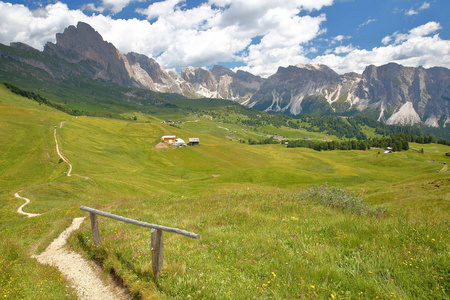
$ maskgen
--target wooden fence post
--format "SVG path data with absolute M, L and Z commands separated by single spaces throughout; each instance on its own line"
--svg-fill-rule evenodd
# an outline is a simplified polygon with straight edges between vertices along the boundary
M 98 225 L 97 215 L 103 216 L 124 222 L 148 228 L 152 228 L 151 233 L 152 267 L 155 280 L 158 280 L 163 266 L 163 231 L 172 232 L 196 239 L 200 239 L 200 235 L 180 229 L 139 221 L 112 214 L 84 206 L 80 206 L 81 210 L 89 212 L 90 215 L 91 227 L 95 246 L 99 246 L 101 242 Z
M 99 246 L 101 242 L 98 225 L 98 221 L 97 216 L 95 213 L 90 212 L 89 214 L 90 214 L 91 227 L 95 246 Z
M 162 270 L 163 262 L 163 232 L 162 230 L 152 229 L 151 232 L 151 239 L 152 263 L 152 267 L 154 276 L 157 281 L 159 279 L 160 271 Z

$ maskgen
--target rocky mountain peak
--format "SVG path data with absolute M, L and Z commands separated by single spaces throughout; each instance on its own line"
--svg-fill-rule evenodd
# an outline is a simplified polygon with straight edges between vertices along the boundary
M 264 80 L 260 76 L 255 76 L 247 72 L 239 71 L 237 73 L 223 66 L 215 65 L 212 69 L 208 70 L 201 68 L 188 67 L 182 69 L 182 78 L 187 82 L 193 85 L 197 94 L 205 97 L 209 97 L 227 99 L 237 101 L 245 104 L 250 98 L 259 88 Z
M 231 76 L 235 75 L 235 72 L 223 66 L 218 65 L 214 65 L 212 69 L 211 68 L 212 73 L 218 77 L 225 75 L 227 75 Z
M 327 72 L 331 71 L 334 72 L 332 69 L 325 65 L 321 64 L 298 64 L 294 66 L 301 69 L 306 69 L 312 71 L 322 71 Z
M 161 78 L 165 76 L 165 72 L 161 66 L 152 58 L 150 58 L 142 54 L 140 54 L 133 52 L 129 52 L 126 56 L 128 60 L 131 65 L 138 64 L 142 69 L 146 71 L 149 76 L 156 82 L 161 82 Z
M 301 82 L 316 82 L 323 81 L 334 82 L 339 80 L 339 75 L 334 71 L 327 66 L 319 65 L 301 65 L 306 67 L 288 66 L 287 68 L 283 67 L 279 67 L 276 74 L 272 75 L 281 79 L 286 78 L 297 78 L 294 80 Z
M 76 51 L 82 49 L 83 51 L 87 47 L 91 47 L 95 48 L 102 47 L 106 47 L 105 42 L 100 34 L 92 28 L 88 23 L 78 22 L 76 27 L 72 25 L 65 29 L 63 33 L 56 33 L 56 45 L 66 50 L 74 50 Z M 115 48 L 111 43 L 107 43 L 109 47 Z
M 92 73 L 89 75 L 95 79 L 100 79 L 115 82 L 122 85 L 132 85 L 132 81 L 129 75 L 129 68 L 127 60 L 111 43 L 104 41 L 100 34 L 96 31 L 88 24 L 82 22 L 78 22 L 77 26 L 70 26 L 64 30 L 64 32 L 56 35 L 57 40 L 56 44 L 51 43 L 47 43 L 44 51 L 52 55 L 56 54 L 62 59 L 70 63 L 84 63 L 78 68 L 83 68 L 82 72 Z
M 185 83 L 177 74 L 172 72 L 170 73 L 163 69 L 154 59 L 138 53 L 130 52 L 126 56 L 133 71 L 131 75 L 132 78 L 142 85 L 152 90 L 160 92 L 166 92 L 193 95 L 193 88 Z

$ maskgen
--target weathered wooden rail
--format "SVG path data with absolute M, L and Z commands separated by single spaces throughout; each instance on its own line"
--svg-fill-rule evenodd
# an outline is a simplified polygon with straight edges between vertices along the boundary
M 157 280 L 162 269 L 163 263 L 163 231 L 171 232 L 183 235 L 192 238 L 199 239 L 200 235 L 190 232 L 181 229 L 163 226 L 135 220 L 112 214 L 84 206 L 80 206 L 81 210 L 89 212 L 93 237 L 94 241 L 94 245 L 99 246 L 101 243 L 97 215 L 140 226 L 150 228 L 152 228 L 151 235 L 152 268 L 155 279 Z

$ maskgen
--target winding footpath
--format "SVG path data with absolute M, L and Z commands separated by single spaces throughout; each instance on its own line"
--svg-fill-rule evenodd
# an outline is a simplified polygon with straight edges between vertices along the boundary
M 66 177 L 76 176 L 82 178 L 86 180 L 91 180 L 91 178 L 86 176 L 83 176 L 75 174 L 72 175 L 72 171 L 73 167 L 71 163 L 64 157 L 59 148 L 59 146 L 56 134 L 56 126 L 54 129 L 54 137 L 56 146 L 56 150 L 59 157 L 69 166 L 69 170 L 66 175 L 68 176 Z M 59 128 L 62 128 L 65 122 L 64 120 L 62 123 L 61 121 Z
M 54 129 L 54 137 L 56 146 L 56 150 L 58 155 L 65 163 L 69 165 L 69 171 L 67 172 L 67 176 L 69 177 L 73 175 L 71 175 L 72 169 L 72 164 L 64 157 L 60 151 L 58 142 L 56 134 L 56 126 Z M 61 122 L 60 127 L 61 129 L 64 123 L 62 122 Z
M 17 210 L 18 213 L 21 214 L 25 215 L 29 218 L 39 216 L 42 214 L 38 214 L 28 213 L 23 211 L 23 207 L 30 203 L 30 199 L 20 196 L 19 193 L 23 191 L 18 191 L 20 192 L 15 193 L 15 195 L 14 195 L 16 198 L 25 200 L 26 202 L 20 206 Z
M 68 238 L 73 231 L 78 230 L 86 217 L 74 218 L 71 225 L 60 234 L 41 254 L 32 256 L 41 263 L 56 267 L 65 277 L 77 293 L 78 299 L 85 300 L 106 300 L 129 299 L 125 292 L 111 284 L 107 285 L 100 279 L 99 275 L 101 272 L 100 268 L 93 266 L 79 254 L 65 249 Z M 36 214 L 24 212 L 23 209 L 31 200 L 19 195 L 23 190 L 16 193 L 14 196 L 25 201 L 17 210 L 18 213 L 25 215 L 30 218 L 38 216 L 42 214 Z M 59 148 L 55 125 L 54 136 L 57 154 L 63 161 L 69 165 L 69 171 L 65 174 L 69 177 L 72 176 L 72 166 L 68 160 L 63 156 Z M 62 128 L 65 122 L 61 122 L 58 128 Z M 73 175 L 87 179 L 91 178 L 78 175 Z
M 71 225 L 66 229 L 47 247 L 45 251 L 38 255 L 32 256 L 42 264 L 46 264 L 57 268 L 61 272 L 76 291 L 78 298 L 82 300 L 105 300 L 126 299 L 126 295 L 118 290 L 116 290 L 109 285 L 105 285 L 99 277 L 100 270 L 96 270 L 79 254 L 75 252 L 67 250 L 64 247 L 70 234 L 79 228 L 86 217 L 74 218 Z
M 27 198 L 21 196 L 18 194 L 24 190 L 17 192 L 14 196 L 19 199 L 25 200 L 25 203 L 20 206 L 16 211 L 20 214 L 25 215 L 30 218 L 33 217 L 39 216 L 42 214 L 36 214 L 24 212 L 23 209 L 26 205 L 30 203 L 31 200 Z M 64 157 L 60 151 L 56 134 L 56 127 L 55 125 L 54 134 L 54 138 L 56 146 L 56 150 L 58 155 L 63 161 L 69 165 L 69 171 L 67 172 L 67 176 L 70 177 L 71 175 L 72 170 L 72 166 L 68 160 Z M 64 125 L 65 121 L 64 121 L 60 123 L 59 127 L 60 129 Z M 83 177 L 87 179 L 89 178 L 85 177 Z

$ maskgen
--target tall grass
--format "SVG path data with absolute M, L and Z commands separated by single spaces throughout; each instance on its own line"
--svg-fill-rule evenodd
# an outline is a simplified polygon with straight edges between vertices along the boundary
M 274 190 L 236 190 L 205 196 L 166 197 L 134 200 L 132 208 L 128 204 L 115 207 L 110 211 L 145 221 L 183 228 L 198 233 L 203 237 L 199 241 L 172 234 L 165 233 L 165 263 L 160 280 L 156 285 L 152 276 L 149 231 L 139 227 L 125 225 L 115 220 L 101 219 L 100 229 L 103 242 L 99 248 L 93 246 L 90 231 L 87 225 L 70 241 L 74 247 L 101 261 L 106 269 L 120 275 L 137 297 L 150 298 L 156 295 L 162 299 L 294 299 L 299 298 L 330 299 L 441 299 L 447 296 L 449 259 L 447 246 L 449 239 L 444 222 L 429 219 L 426 223 L 418 223 L 404 215 L 388 212 L 382 215 L 373 216 L 369 213 L 361 213 L 361 209 L 343 209 L 339 206 L 318 203 L 314 194 L 316 189 L 329 194 L 336 188 L 314 187 L 307 192 L 286 192 Z M 336 196 L 345 200 L 358 198 L 339 188 Z M 372 208 L 357 201 L 365 212 L 372 212 Z

